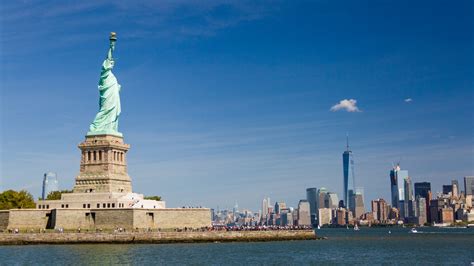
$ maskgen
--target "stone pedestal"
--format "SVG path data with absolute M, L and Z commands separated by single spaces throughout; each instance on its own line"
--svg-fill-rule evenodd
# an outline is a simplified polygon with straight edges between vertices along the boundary
M 124 193 L 128 193 L 132 192 L 131 180 L 127 172 L 126 154 L 130 147 L 129 145 L 124 143 L 122 137 L 111 135 L 92 135 L 86 136 L 86 140 L 79 145 L 81 152 L 80 172 L 75 181 L 75 185 L 73 189 L 73 193 Z

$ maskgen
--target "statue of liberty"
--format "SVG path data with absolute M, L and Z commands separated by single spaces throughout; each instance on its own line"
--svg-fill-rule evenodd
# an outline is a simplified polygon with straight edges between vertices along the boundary
M 99 105 L 99 110 L 90 126 L 90 129 L 87 135 L 97 135 L 110 134 L 122 137 L 122 133 L 118 132 L 118 122 L 121 111 L 120 94 L 121 87 L 116 78 L 112 72 L 114 65 L 114 60 L 112 54 L 115 48 L 116 36 L 115 32 L 111 32 L 110 39 L 110 45 L 107 56 L 102 65 L 101 73 L 98 87 L 100 96 Z

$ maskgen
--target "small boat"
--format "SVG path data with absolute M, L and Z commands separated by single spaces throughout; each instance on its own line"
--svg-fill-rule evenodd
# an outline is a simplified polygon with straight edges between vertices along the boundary
M 391 231 L 389 229 L 388 234 L 391 234 Z
M 354 229 L 354 231 L 359 231 L 360 229 L 357 224 L 355 224 Z
M 413 233 L 417 233 L 419 232 L 415 229 L 417 228 L 412 228 L 410 232 Z
M 318 230 L 321 229 L 320 225 L 318 225 L 317 228 Z

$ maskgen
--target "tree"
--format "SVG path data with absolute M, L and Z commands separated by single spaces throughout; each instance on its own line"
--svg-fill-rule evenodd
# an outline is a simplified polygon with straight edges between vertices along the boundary
M 144 199 L 148 200 L 152 200 L 161 201 L 161 196 L 145 196 Z
M 18 209 L 35 208 L 36 206 L 33 197 L 30 193 L 25 190 L 22 190 L 18 192 L 13 190 L 8 190 L 1 193 L 0 194 L 0 209 L 3 210 L 14 209 Z
M 72 191 L 70 190 L 64 190 L 60 191 L 52 191 L 47 195 L 46 200 L 60 200 L 61 198 L 62 193 L 72 193 Z

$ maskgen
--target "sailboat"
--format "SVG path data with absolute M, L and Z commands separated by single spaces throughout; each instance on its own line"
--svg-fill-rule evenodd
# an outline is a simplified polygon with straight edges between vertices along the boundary
M 360 229 L 357 224 L 355 224 L 354 229 L 355 231 L 359 231 Z
M 318 224 L 317 228 L 318 230 L 321 229 L 320 225 Z

